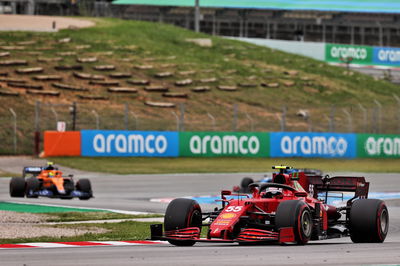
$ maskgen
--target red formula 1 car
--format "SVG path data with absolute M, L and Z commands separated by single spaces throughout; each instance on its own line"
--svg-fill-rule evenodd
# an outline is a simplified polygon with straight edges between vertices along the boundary
M 171 244 L 179 246 L 190 246 L 198 242 L 214 242 L 263 243 L 273 241 L 284 243 L 306 244 L 309 240 L 318 240 L 348 236 L 356 243 L 372 242 L 377 243 L 384 241 L 388 231 L 389 223 L 389 216 L 387 208 L 383 201 L 376 199 L 367 199 L 369 186 L 364 177 L 347 177 L 343 176 L 329 177 L 306 175 L 300 172 L 286 174 L 286 166 L 272 167 L 280 172 L 273 174 L 273 183 L 256 183 L 250 184 L 251 194 L 234 194 L 230 191 L 221 191 L 222 208 L 217 208 L 212 212 L 203 214 L 198 203 L 194 200 L 179 198 L 172 201 L 167 208 L 164 220 L 164 233 L 161 224 L 151 225 L 151 240 L 168 240 Z M 343 207 L 336 207 L 327 204 L 331 192 L 337 193 L 352 193 L 352 196 Z M 201 234 L 203 227 L 207 228 L 205 232 Z

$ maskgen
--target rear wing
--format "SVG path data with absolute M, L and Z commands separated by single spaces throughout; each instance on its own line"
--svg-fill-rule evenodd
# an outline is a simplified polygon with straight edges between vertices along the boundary
M 27 174 L 31 174 L 35 176 L 39 175 L 42 172 L 43 168 L 44 167 L 38 167 L 28 166 L 23 168 L 23 172 L 22 174 L 24 178 L 26 175 Z
M 308 176 L 309 190 L 310 194 L 312 194 L 314 198 L 318 198 L 318 193 L 325 192 L 335 191 L 336 192 L 355 192 L 354 198 L 367 198 L 369 189 L 369 182 L 366 182 L 364 177 L 339 176 L 331 177 L 325 176 L 327 177 L 315 176 Z

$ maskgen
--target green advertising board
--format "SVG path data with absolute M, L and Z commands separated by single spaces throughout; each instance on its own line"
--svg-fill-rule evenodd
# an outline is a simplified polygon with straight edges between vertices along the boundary
M 180 154 L 181 157 L 240 157 L 269 157 L 270 151 L 269 144 L 270 140 L 269 133 L 250 132 L 180 132 L 179 138 Z
M 357 134 L 357 157 L 362 158 L 367 158 L 371 157 L 376 158 L 400 158 L 400 135 L 394 135 L 372 134 Z
M 373 47 L 367 46 L 344 45 L 338 44 L 326 44 L 325 49 L 325 59 L 327 62 L 340 63 L 346 62 L 346 60 L 351 60 L 351 63 L 356 64 L 364 64 L 371 65 L 373 60 Z

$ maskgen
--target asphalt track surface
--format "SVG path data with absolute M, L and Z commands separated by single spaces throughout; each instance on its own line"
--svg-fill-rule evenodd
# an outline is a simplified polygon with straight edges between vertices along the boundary
M 222 244 L 198 243 L 192 247 L 177 247 L 167 244 L 160 245 L 117 247 L 101 247 L 12 249 L 0 250 L 0 265 L 330 265 L 355 265 L 400 264 L 400 200 L 395 200 L 387 201 L 390 217 L 390 227 L 388 236 L 384 244 L 353 244 L 349 238 L 345 238 L 311 242 L 305 246 L 284 245 L 242 246 L 235 244 Z M 12 199 L 16 202 L 41 203 L 96 208 L 102 208 L 163 213 L 167 205 L 162 203 L 150 202 L 149 199 L 154 198 L 211 195 L 217 195 L 221 189 L 231 189 L 233 185 L 238 184 L 243 176 L 263 177 L 263 174 L 195 174 L 163 175 L 113 175 L 89 173 L 75 171 L 79 176 L 92 179 L 95 198 L 88 201 L 51 199 Z M 378 192 L 400 192 L 400 174 L 363 174 L 371 184 L 371 191 Z M 0 178 L 0 201 L 7 201 L 12 200 L 8 195 L 8 178 Z M 206 210 L 211 209 L 211 205 L 202 207 Z

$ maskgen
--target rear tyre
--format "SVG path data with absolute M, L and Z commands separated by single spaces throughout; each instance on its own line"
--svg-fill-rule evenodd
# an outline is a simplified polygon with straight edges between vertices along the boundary
M 308 206 L 305 202 L 297 200 L 287 200 L 289 201 L 284 201 L 279 204 L 276 212 L 275 221 L 275 227 L 278 232 L 280 228 L 291 227 L 294 229 L 295 242 L 300 245 L 306 244 L 311 238 L 313 225 L 311 212 Z
M 31 192 L 37 192 L 40 188 L 40 183 L 38 179 L 34 177 L 31 177 L 26 180 L 26 188 L 25 193 L 26 197 L 31 198 L 38 198 L 38 195 L 30 195 Z
M 182 229 L 189 227 L 198 227 L 201 231 L 202 219 L 202 214 L 200 206 L 195 200 L 181 198 L 177 198 L 170 202 L 167 208 L 164 219 L 164 230 L 167 231 Z M 174 245 L 179 246 L 191 246 L 195 244 L 195 241 L 189 240 L 168 240 L 168 242 Z
M 91 183 L 89 179 L 79 179 L 76 185 L 76 189 L 79 191 L 86 193 L 88 193 L 88 195 L 80 197 L 78 198 L 81 200 L 87 200 L 91 198 L 92 196 L 92 192 Z
M 248 177 L 244 177 L 241 182 L 241 191 L 239 192 L 245 193 L 249 193 L 250 191 L 249 187 L 247 187 L 251 184 L 255 182 L 254 181 L 252 178 Z
M 388 231 L 389 225 L 389 214 L 387 208 L 385 204 L 382 200 L 374 199 L 361 199 L 353 202 L 352 206 L 350 210 L 349 228 L 350 232 L 350 237 L 354 243 L 382 243 L 385 239 Z
M 13 197 L 24 197 L 25 195 L 25 179 L 21 177 L 12 177 L 12 178 L 10 181 L 9 188 L 10 196 Z

